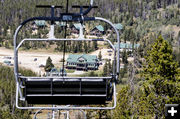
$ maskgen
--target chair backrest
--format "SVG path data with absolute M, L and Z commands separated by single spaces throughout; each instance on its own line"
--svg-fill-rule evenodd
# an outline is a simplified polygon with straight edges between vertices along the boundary
M 47 79 L 41 78 L 28 78 L 23 77 L 22 79 L 24 83 L 24 88 L 23 92 L 24 96 L 29 104 L 79 104 L 97 104 L 101 104 L 105 103 L 105 102 L 110 95 L 109 90 L 111 90 L 112 89 L 110 80 L 112 79 L 110 78 L 105 78 L 105 77 L 93 79 L 92 77 L 90 78 L 85 78 L 87 77 L 81 78 L 75 78 L 77 77 L 71 78 L 45 78 Z

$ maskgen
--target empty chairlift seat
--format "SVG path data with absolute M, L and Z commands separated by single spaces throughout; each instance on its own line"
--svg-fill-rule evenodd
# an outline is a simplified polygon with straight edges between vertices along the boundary
M 110 79 L 112 78 L 92 78 L 94 77 L 88 78 L 62 78 L 64 77 L 58 78 L 29 78 L 23 77 L 22 79 L 24 86 L 23 87 L 24 96 L 29 104 L 79 104 L 104 104 L 109 97 L 110 95 L 111 86 Z

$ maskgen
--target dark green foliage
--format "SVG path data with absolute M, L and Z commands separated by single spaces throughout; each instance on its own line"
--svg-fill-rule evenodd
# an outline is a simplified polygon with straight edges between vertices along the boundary
M 175 104 L 180 102 L 180 95 L 179 97 L 180 91 L 180 71 L 178 68 L 178 64 L 174 60 L 172 53 L 172 47 L 160 36 L 159 36 L 147 52 L 147 56 L 145 57 L 146 61 L 144 66 L 143 71 L 141 71 L 142 75 L 141 80 L 140 79 L 138 83 L 134 81 L 134 85 L 133 92 L 132 91 L 132 85 L 129 85 L 121 88 L 117 96 L 118 100 L 117 103 L 117 107 L 114 112 L 114 118 L 120 119 L 135 118 L 145 118 L 149 119 L 154 118 L 164 118 L 165 110 L 164 104 Z
M 110 59 L 108 61 L 108 74 L 112 74 L 113 73 L 112 70 L 112 65 Z
M 46 72 L 50 72 L 51 70 L 54 66 L 50 57 L 48 57 L 47 61 L 46 59 L 46 64 L 44 68 Z
M 113 73 L 112 69 L 112 65 L 110 60 L 106 60 L 106 61 L 103 68 L 102 76 L 108 76 Z
M 98 58 L 101 62 L 102 58 L 101 50 L 98 55 Z
M 180 81 L 178 65 L 177 62 L 174 61 L 172 53 L 172 49 L 168 42 L 164 40 L 160 35 L 158 38 L 152 46 L 151 50 L 148 51 L 148 55 L 145 57 L 147 64 L 144 69 L 143 76 L 146 80 L 146 82 L 144 84 L 144 88 L 148 103 L 151 104 L 152 104 L 153 110 L 155 115 L 159 117 L 163 117 L 164 115 L 164 105 L 167 104 L 179 103 L 180 101 L 179 93 L 180 91 L 180 86 L 179 81 Z
M 69 43 L 69 41 L 65 43 L 65 50 L 66 52 L 77 53 L 82 52 L 80 53 L 84 52 L 82 53 L 88 53 L 96 50 L 97 48 L 97 44 L 96 42 L 96 46 L 91 45 L 94 43 L 90 42 L 86 43 L 88 42 L 78 42 L 80 41 L 76 42 L 78 41 L 73 42 L 75 41 L 70 41 Z M 63 52 L 64 50 L 64 43 L 62 42 L 56 42 L 57 48 L 56 46 L 55 51 Z
M 98 46 L 97 41 L 94 41 L 92 46 L 93 48 L 93 50 L 98 50 Z
M 9 49 L 10 47 L 9 48 L 9 43 L 7 42 L 5 42 L 5 48 Z
M 0 119 L 30 119 L 30 116 L 29 111 L 25 110 L 20 110 L 15 107 L 15 93 L 16 89 L 15 84 L 16 86 L 15 79 L 13 69 L 11 68 L 0 65 L 0 108 Z M 34 76 L 37 75 L 33 72 L 29 70 L 24 69 L 20 69 L 19 71 L 22 75 L 27 76 Z
M 148 64 L 148 67 L 144 69 L 146 74 L 146 72 L 151 76 L 157 74 L 163 77 L 163 78 L 167 78 L 169 80 L 175 81 L 175 74 L 177 74 L 177 64 L 174 60 L 172 54 L 172 49 L 170 45 L 161 37 L 163 36 L 159 36 L 157 40 L 155 42 L 151 49 L 151 50 L 148 51 L 148 55 L 145 57 Z
M 107 76 L 108 74 L 108 65 L 107 61 L 106 61 L 103 68 L 103 72 L 102 76 Z
M 131 111 L 130 112 L 131 108 L 129 104 L 130 97 L 129 88 L 129 87 L 128 86 L 123 88 L 118 92 L 117 99 L 117 103 L 118 101 L 117 105 L 116 109 L 115 109 L 113 117 L 117 119 L 130 119 Z
M 128 64 L 128 62 L 127 58 L 128 58 L 126 50 L 124 50 L 122 54 L 122 60 L 123 64 Z
M 88 53 L 88 50 L 87 43 L 88 42 L 84 41 L 84 46 L 83 44 L 84 48 L 84 52 L 87 53 Z

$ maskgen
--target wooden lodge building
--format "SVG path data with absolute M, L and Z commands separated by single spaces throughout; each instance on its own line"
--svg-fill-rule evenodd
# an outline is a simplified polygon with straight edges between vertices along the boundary
M 34 20 L 36 21 L 32 22 L 31 26 L 32 30 L 37 30 L 39 28 L 45 28 L 47 25 L 45 20 Z
M 119 23 L 115 24 L 113 24 L 118 31 L 122 30 L 123 29 L 123 25 Z M 108 27 L 107 34 L 108 34 L 112 33 L 112 29 L 114 34 L 115 33 L 114 29 L 111 27 L 109 29 Z
M 130 43 L 120 43 L 120 51 L 122 52 L 124 50 L 128 51 L 132 51 L 134 47 L 135 48 L 139 48 L 140 44 L 134 44 L 134 45 Z M 118 48 L 118 44 L 115 44 L 114 47 L 117 48 Z
M 70 54 L 68 58 L 67 57 L 67 62 L 66 67 L 67 69 L 71 69 L 82 70 L 86 71 L 91 70 L 97 70 L 99 66 L 99 61 L 96 55 L 79 54 L 78 54 Z
M 90 35 L 92 35 L 99 36 L 104 34 L 105 33 L 104 28 L 102 25 L 99 25 L 97 26 L 93 29 L 90 31 Z
M 73 24 L 71 27 L 71 32 L 75 34 L 79 34 L 79 32 L 81 24 L 79 23 L 77 24 Z M 85 26 L 83 24 L 83 30 L 85 30 Z
M 94 35 L 98 37 L 101 35 L 104 35 L 106 33 L 108 33 L 108 34 L 112 32 L 113 29 L 113 33 L 115 33 L 114 29 L 111 27 L 105 30 L 108 30 L 105 32 L 105 31 L 104 27 L 101 25 L 99 25 L 97 26 L 93 29 L 90 31 L 90 35 Z M 118 23 L 117 24 L 113 24 L 118 31 L 122 30 L 123 28 L 122 24 Z

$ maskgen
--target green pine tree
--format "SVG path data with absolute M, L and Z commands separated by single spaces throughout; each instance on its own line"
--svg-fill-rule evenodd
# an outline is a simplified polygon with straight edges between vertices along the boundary
M 180 101 L 180 82 L 179 84 L 180 79 L 177 62 L 174 61 L 172 53 L 172 48 L 168 43 L 168 42 L 163 39 L 162 36 L 159 36 L 156 40 L 154 44 L 152 45 L 151 49 L 147 52 L 147 56 L 145 57 L 147 64 L 145 68 L 144 66 L 143 73 L 143 77 L 144 77 L 146 81 L 144 84 L 144 89 L 147 99 L 148 103 L 152 105 L 154 114 L 159 118 L 164 116 L 164 111 L 165 113 L 164 106 L 165 104 L 170 103 L 179 103 Z
M 98 50 L 98 46 L 97 41 L 94 41 L 93 44 L 93 50 Z
M 102 76 L 107 76 L 108 74 L 108 65 L 107 60 L 105 64 L 104 64 Z
M 101 50 L 98 55 L 98 58 L 101 62 L 102 58 Z
M 84 46 L 83 44 L 84 48 L 84 52 L 87 53 L 88 53 L 88 48 L 87 43 L 88 42 L 84 41 Z
M 130 119 L 131 111 L 130 112 L 131 108 L 129 104 L 129 101 L 131 97 L 129 96 L 130 94 L 129 90 L 129 86 L 125 86 L 127 87 L 123 87 L 118 93 L 117 98 L 117 106 L 115 110 L 114 109 L 114 113 L 113 118 L 116 119 Z
M 9 49 L 10 47 L 8 42 L 5 42 L 5 48 Z
M 51 70 L 54 66 L 50 57 L 48 57 L 47 61 L 46 59 L 46 64 L 44 68 L 46 72 L 50 72 Z
M 122 57 L 122 61 L 124 64 L 128 64 L 128 59 L 127 61 L 128 58 L 126 50 L 123 50 Z
M 112 74 L 112 65 L 110 59 L 108 61 L 108 74 Z

